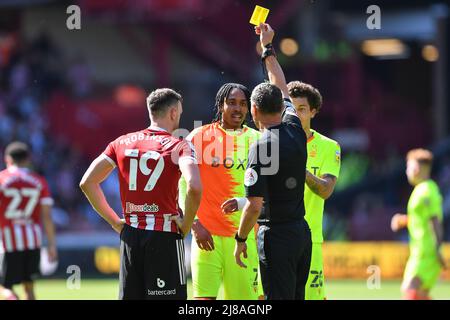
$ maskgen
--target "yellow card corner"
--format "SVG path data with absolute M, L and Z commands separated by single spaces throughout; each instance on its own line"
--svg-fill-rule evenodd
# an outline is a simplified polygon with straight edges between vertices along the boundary
M 250 23 L 254 25 L 258 25 L 261 23 L 265 23 L 266 20 L 270 11 L 269 9 L 256 5 L 250 20 Z

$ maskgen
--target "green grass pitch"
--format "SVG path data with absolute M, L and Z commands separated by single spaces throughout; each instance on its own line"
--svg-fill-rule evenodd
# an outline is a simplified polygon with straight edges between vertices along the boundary
M 117 299 L 118 291 L 118 279 L 108 279 L 102 280 L 86 279 L 81 281 L 81 285 L 80 289 L 68 289 L 65 280 L 38 280 L 36 283 L 36 294 L 38 299 L 51 300 L 112 300 Z M 380 289 L 368 289 L 364 280 L 335 280 L 326 282 L 327 298 L 330 300 L 391 300 L 400 299 L 400 281 L 382 281 Z M 432 299 L 439 299 L 450 300 L 450 281 L 445 282 L 441 280 L 431 292 Z M 192 300 L 192 287 L 190 279 L 188 282 L 188 298 Z M 19 285 L 14 288 L 18 294 L 22 296 L 22 289 Z M 220 292 L 219 299 L 223 296 Z

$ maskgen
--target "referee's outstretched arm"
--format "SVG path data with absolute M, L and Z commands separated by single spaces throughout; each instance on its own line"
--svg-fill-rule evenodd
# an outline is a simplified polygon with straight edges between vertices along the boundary
M 283 94 L 283 98 L 290 99 L 287 84 L 283 70 L 278 62 L 272 45 L 272 41 L 274 37 L 275 33 L 269 24 L 261 23 L 259 26 L 255 27 L 255 32 L 260 35 L 260 41 L 263 52 L 262 56 L 263 62 L 265 65 L 270 83 L 277 86 L 281 90 Z

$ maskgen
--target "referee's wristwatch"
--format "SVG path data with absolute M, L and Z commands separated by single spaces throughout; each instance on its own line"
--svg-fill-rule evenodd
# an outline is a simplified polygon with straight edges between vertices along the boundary
M 276 57 L 276 53 L 274 48 L 272 44 L 273 43 L 268 43 L 270 44 L 265 45 L 261 56 L 262 60 L 263 60 L 269 56 L 273 55 L 274 56 Z
M 241 238 L 239 237 L 237 231 L 235 235 L 235 240 L 240 243 L 242 243 L 246 242 L 247 238 Z

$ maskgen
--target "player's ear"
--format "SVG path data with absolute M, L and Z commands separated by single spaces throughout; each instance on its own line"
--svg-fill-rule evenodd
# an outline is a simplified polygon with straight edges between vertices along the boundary
M 314 118 L 317 113 L 317 109 L 316 108 L 312 108 L 314 109 L 311 109 L 311 118 Z
M 251 111 L 252 117 L 254 117 L 255 118 L 258 114 L 258 110 L 255 104 L 252 104 L 251 107 Z
M 177 119 L 178 107 L 174 107 L 170 108 L 170 119 L 173 121 Z

